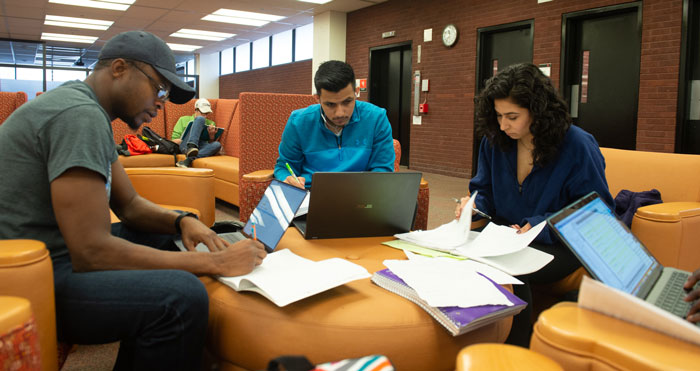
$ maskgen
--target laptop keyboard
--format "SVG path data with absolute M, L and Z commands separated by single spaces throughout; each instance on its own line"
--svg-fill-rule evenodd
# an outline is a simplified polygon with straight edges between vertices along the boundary
M 684 298 L 686 294 L 683 286 L 689 275 L 683 272 L 673 272 L 670 278 L 665 285 L 660 297 L 656 302 L 655 305 L 680 317 L 685 318 L 690 310 L 691 304 L 690 302 L 686 302 L 681 298 Z M 700 327 L 700 322 L 698 324 Z

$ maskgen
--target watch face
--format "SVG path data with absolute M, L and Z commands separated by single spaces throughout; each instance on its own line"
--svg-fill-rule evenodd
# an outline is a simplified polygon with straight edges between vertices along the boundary
M 442 38 L 444 45 L 449 46 L 450 46 L 454 45 L 457 39 L 458 34 L 457 33 L 457 28 L 453 25 L 450 24 L 445 27 L 443 31 Z

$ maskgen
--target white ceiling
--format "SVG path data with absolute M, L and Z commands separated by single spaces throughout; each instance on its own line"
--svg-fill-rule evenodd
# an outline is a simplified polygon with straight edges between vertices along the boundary
M 0 38 L 30 41 L 40 41 L 42 32 L 72 34 L 99 37 L 94 44 L 87 44 L 47 41 L 47 55 L 55 55 L 56 61 L 61 56 L 74 60 L 81 55 L 88 67 L 105 42 L 118 33 L 130 30 L 145 30 L 155 34 L 167 42 L 203 46 L 193 53 L 209 54 L 307 24 L 311 23 L 314 15 L 329 11 L 349 12 L 380 3 L 387 0 L 335 0 L 323 5 L 290 0 L 138 0 L 125 11 L 107 10 L 50 3 L 46 0 L 0 0 Z M 277 22 L 271 22 L 261 27 L 245 26 L 200 20 L 206 15 L 221 8 L 272 14 L 287 17 Z M 46 14 L 114 21 L 113 25 L 106 31 L 78 29 L 43 25 Z M 23 63 L 36 57 L 37 46 L 25 43 L 0 41 L 0 63 Z M 232 33 L 237 34 L 233 38 L 217 42 L 179 38 L 168 36 L 183 28 Z M 192 53 L 175 52 L 178 60 L 189 59 Z

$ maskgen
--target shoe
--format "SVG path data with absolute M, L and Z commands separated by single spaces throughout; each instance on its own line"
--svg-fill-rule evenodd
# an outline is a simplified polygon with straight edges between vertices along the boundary
M 186 155 L 188 158 L 192 157 L 196 157 L 198 154 L 198 148 L 195 146 L 191 146 L 187 148 Z
M 187 159 L 180 161 L 176 163 L 176 166 L 182 168 L 187 168 L 191 167 L 193 160 L 193 158 L 187 158 Z

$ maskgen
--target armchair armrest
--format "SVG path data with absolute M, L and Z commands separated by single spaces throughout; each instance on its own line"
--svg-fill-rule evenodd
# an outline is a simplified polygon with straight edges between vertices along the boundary
M 39 344 L 41 352 L 41 370 L 57 370 L 59 365 L 56 330 L 53 270 L 49 253 L 43 242 L 32 240 L 0 240 L 0 295 L 23 297 L 30 301 L 39 335 Z
M 199 210 L 200 219 L 204 224 L 210 226 L 214 224 L 215 216 L 214 172 L 210 169 L 197 168 L 157 167 L 155 168 L 129 168 L 125 169 L 136 191 L 143 197 L 157 204 L 174 205 L 181 206 L 183 210 L 187 208 Z
M 262 197 L 266 189 L 274 178 L 274 171 L 270 169 L 256 171 L 243 175 L 239 184 L 240 194 L 241 195 L 240 200 L 239 217 L 240 221 L 245 223 Z
M 632 231 L 635 235 L 652 253 L 663 265 L 677 267 L 681 269 L 693 271 L 700 265 L 700 252 L 697 248 L 697 244 L 700 239 L 700 202 L 669 202 L 645 206 L 638 209 L 635 214 L 632 223 Z
M 274 170 L 270 169 L 266 169 L 264 170 L 260 170 L 249 173 L 243 175 L 243 179 L 252 182 L 268 182 L 274 179 Z

